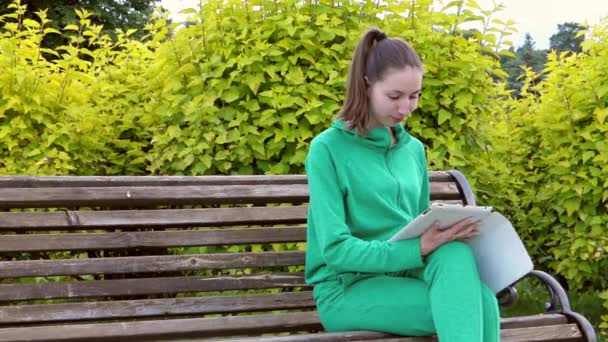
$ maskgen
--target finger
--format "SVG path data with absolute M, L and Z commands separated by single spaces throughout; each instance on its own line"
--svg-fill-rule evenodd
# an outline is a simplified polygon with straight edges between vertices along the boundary
M 473 219 L 474 218 L 468 218 L 460 221 L 451 226 L 450 231 L 454 234 L 460 234 L 465 231 L 472 228 L 477 228 L 478 226 L 478 221 Z
M 438 220 L 436 220 L 425 230 L 428 231 L 432 230 L 436 230 L 440 229 L 440 224 Z
M 478 226 L 476 225 L 469 225 L 463 227 L 459 229 L 454 229 L 452 232 L 452 236 L 455 238 L 462 238 L 462 237 L 471 235 L 478 231 Z
M 452 228 L 457 230 L 461 230 L 473 225 L 479 224 L 479 220 L 476 219 L 472 217 L 467 217 L 463 219 L 456 222 L 452 225 Z
M 476 236 L 479 235 L 479 231 L 477 228 L 473 227 L 459 234 L 456 234 L 455 240 L 467 240 Z
M 464 218 L 463 218 L 455 222 L 451 225 L 453 227 L 457 225 L 465 225 L 473 220 L 473 217 L 469 216 Z

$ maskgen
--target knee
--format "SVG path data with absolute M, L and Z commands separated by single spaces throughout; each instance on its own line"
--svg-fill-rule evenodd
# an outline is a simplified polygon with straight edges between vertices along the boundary
M 484 308 L 498 311 L 498 301 L 495 294 L 486 285 L 482 283 L 481 289 L 482 295 L 482 300 Z
M 443 264 L 446 263 L 453 263 L 461 265 L 464 263 L 474 263 L 475 259 L 473 254 L 469 246 L 465 243 L 458 241 L 453 241 L 445 244 L 441 246 L 429 255 L 429 261 L 436 260 Z

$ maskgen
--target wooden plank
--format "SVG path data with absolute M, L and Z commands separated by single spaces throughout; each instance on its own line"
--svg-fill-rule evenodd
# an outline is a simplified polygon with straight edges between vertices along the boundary
M 247 207 L 225 208 L 181 209 L 132 210 L 76 211 L 44 212 L 0 212 L 0 231 L 13 231 L 17 232 L 39 230 L 77 230 L 155 228 L 204 227 L 215 226 L 275 224 L 291 224 L 306 223 L 308 206 L 283 206 L 281 207 Z M 459 203 L 459 201 L 444 201 L 444 203 Z
M 292 206 L 288 207 L 253 207 L 231 208 L 179 209 L 145 210 L 82 211 L 52 212 L 0 212 L 0 230 L 18 231 L 35 230 L 71 230 L 106 229 L 197 227 L 242 225 L 269 224 L 290 224 L 305 223 L 307 218 L 307 206 Z
M 300 292 L 288 292 L 273 294 L 265 294 L 226 296 L 200 297 L 169 298 L 78 303 L 0 306 L 0 324 L 11 324 L 45 322 L 63 322 L 70 321 L 77 322 L 93 320 L 129 318 L 170 317 L 174 316 L 264 311 L 275 310 L 310 309 L 316 307 L 310 290 Z
M 119 187 L 83 187 L 61 188 L 31 188 L 27 189 L 15 188 L 4 188 L 0 194 L 0 208 L 4 209 L 11 208 L 79 207 L 93 207 L 97 206 L 110 207 L 148 207 L 158 205 L 192 205 L 236 203 L 256 203 L 254 204 L 304 202 L 308 201 L 308 186 L 304 184 L 289 184 L 287 185 L 269 185 L 265 186 L 247 185 L 212 186 L 177 186 L 165 187 L 161 186 Z
M 238 338 L 225 340 L 232 342 L 250 342 L 254 341 L 273 342 L 301 342 L 324 341 L 378 341 L 421 342 L 437 341 L 436 336 L 416 337 L 407 337 L 397 336 L 385 333 L 368 331 L 347 331 L 349 332 L 299 334 L 294 335 L 259 338 Z M 535 327 L 544 329 L 544 332 L 550 331 L 560 323 L 563 328 L 567 323 L 567 317 L 557 314 L 545 314 L 547 315 L 524 316 L 513 319 L 507 318 L 501 320 L 501 340 L 512 338 L 511 342 L 518 341 L 527 341 L 526 330 L 512 326 L 514 322 L 526 322 L 532 327 L 539 324 Z M 310 324 L 315 321 L 314 313 L 306 313 L 302 315 L 302 321 Z M 563 341 L 559 335 L 561 331 L 549 336 L 557 341 Z M 189 339 L 190 342 L 200 341 Z M 298 328 L 294 326 L 294 331 Z
M 255 338 L 235 338 L 221 339 L 225 342 L 251 342 L 255 341 L 262 342 L 339 342 L 364 341 L 379 341 L 402 342 L 437 342 L 437 337 L 394 337 L 392 338 L 380 333 L 359 331 L 351 331 L 353 332 L 327 333 L 297 334 L 284 336 Z M 183 341 L 194 342 L 209 342 L 209 339 L 190 339 L 184 340 L 173 340 L 177 342 Z
M 534 315 L 514 317 L 504 318 L 501 321 L 501 325 L 502 329 L 521 328 L 542 326 L 553 325 L 562 325 L 568 323 L 568 318 L 561 314 L 537 314 L 539 315 Z
M 149 207 L 159 205 L 190 205 L 252 203 L 256 204 L 304 202 L 308 201 L 308 184 L 280 184 L 278 185 L 237 185 L 215 186 L 148 186 L 126 187 L 87 187 L 53 188 L 4 188 L 0 194 L 0 209 L 17 208 L 29 208 L 98 207 Z M 453 200 L 461 198 L 456 183 L 444 183 L 432 182 L 431 187 L 431 194 L 433 199 Z
M 366 331 L 347 331 L 343 332 L 298 334 L 289 335 L 285 336 L 267 337 L 231 338 L 221 340 L 227 342 L 252 342 L 256 341 L 263 342 L 339 342 L 364 341 L 380 341 L 403 342 L 434 342 L 438 341 L 436 336 L 400 337 L 380 332 Z M 188 339 L 187 342 L 208 342 L 208 339 Z
M 404 342 L 423 342 L 438 341 L 437 336 L 419 337 L 408 337 L 396 336 L 377 332 L 363 331 L 353 331 L 349 332 L 325 333 L 320 334 L 316 333 L 260 338 L 238 338 L 224 340 L 227 342 L 251 342 L 255 341 L 266 342 L 311 342 L 315 341 L 324 342 L 371 341 Z M 577 327 L 573 324 L 559 326 L 548 326 L 536 328 L 524 328 L 501 330 L 501 341 L 508 342 L 543 341 L 582 341 L 582 336 L 577 331 Z M 189 342 L 203 341 L 190 339 Z
M 501 341 L 506 342 L 532 341 L 537 342 L 544 341 L 548 342 L 557 341 L 582 341 L 583 337 L 576 324 L 566 324 L 564 325 L 556 325 L 536 327 L 508 329 L 501 331 Z
M 307 287 L 302 272 L 261 274 L 246 276 L 219 276 L 201 277 L 197 276 L 187 277 L 166 277 L 131 279 L 114 279 L 87 281 L 59 282 L 24 284 L 0 284 L 0 302 L 43 299 L 106 297 L 169 294 L 188 292 L 199 292 L 233 290 L 262 289 L 292 287 Z
M 461 195 L 458 188 L 457 184 L 452 182 L 431 182 L 430 185 L 430 196 L 431 200 L 461 200 Z
M 130 322 L 62 325 L 55 325 L 40 327 L 33 326 L 22 328 L 6 328 L 0 329 L 0 341 L 11 341 L 15 342 L 28 341 L 91 341 L 104 340 L 108 341 L 121 340 L 151 341 L 166 340 L 174 340 L 180 338 L 190 338 L 213 337 L 245 334 L 254 332 L 259 333 L 283 331 L 291 331 L 295 328 L 307 330 L 321 328 L 315 313 L 291 313 L 293 314 L 271 315 L 232 316 L 212 318 L 197 318 Z
M 294 313 L 250 315 L 244 316 L 232 316 L 208 318 L 197 318 L 149 321 L 46 326 L 42 327 L 33 326 L 24 328 L 8 328 L 0 329 L 0 341 L 68 341 L 103 339 L 132 339 L 140 341 L 165 340 L 192 338 L 231 336 L 280 332 L 322 330 L 316 312 L 298 312 Z M 509 342 L 520 341 L 568 341 L 580 337 L 575 324 L 508 329 L 501 331 L 501 340 Z M 392 335 L 369 332 L 349 332 L 348 334 L 362 334 L 357 340 L 366 340 L 381 339 L 390 340 L 403 338 Z M 275 340 L 282 341 L 290 341 L 286 336 Z
M 307 184 L 306 175 L 222 175 L 220 176 L 0 176 L 0 188 L 36 188 L 59 187 L 95 187 L 140 186 L 186 186 L 195 185 L 199 186 L 208 185 L 257 185 L 264 184 L 268 185 L 281 184 Z M 429 176 L 431 182 L 449 182 L 453 181 L 452 177 L 445 171 L 430 171 Z
M 26 234 L 2 235 L 0 242 L 0 253 L 13 252 L 66 251 L 77 251 L 102 249 L 147 248 L 156 248 L 202 246 L 211 246 L 243 244 L 292 242 L 304 242 L 306 238 L 306 227 L 223 229 L 203 230 L 183 230 L 105 233 L 94 233 L 82 234 L 78 233 L 60 234 Z
M 285 252 L 267 252 L 219 253 L 180 255 L 116 257 L 82 259 L 78 258 L 70 259 L 10 261 L 0 262 L 0 278 L 40 277 L 59 276 L 112 274 L 190 271 L 216 269 L 234 269 L 304 265 L 305 251 L 287 251 Z
M 118 187 L 141 186 L 193 186 L 226 185 L 266 185 L 289 184 L 307 184 L 307 180 L 305 175 L 228 175 L 206 176 L 179 176 L 174 175 L 170 176 L 0 176 L 0 188 L 35 188 L 58 187 Z

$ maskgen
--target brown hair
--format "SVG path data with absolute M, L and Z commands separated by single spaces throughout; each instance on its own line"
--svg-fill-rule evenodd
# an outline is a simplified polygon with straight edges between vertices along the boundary
M 422 69 L 422 64 L 415 50 L 404 40 L 397 38 L 389 38 L 380 30 L 376 28 L 371 28 L 363 35 L 354 52 L 346 84 L 346 97 L 342 108 L 338 115 L 339 118 L 347 122 L 349 129 L 354 129 L 360 134 L 367 135 L 367 125 L 369 121 L 369 102 L 367 88 L 374 83 L 382 79 L 389 68 L 400 69 L 406 67 Z

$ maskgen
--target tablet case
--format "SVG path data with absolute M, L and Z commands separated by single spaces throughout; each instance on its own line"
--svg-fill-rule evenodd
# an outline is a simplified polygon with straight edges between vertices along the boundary
M 469 216 L 479 219 L 479 235 L 465 242 L 471 247 L 475 256 L 481 280 L 496 294 L 507 287 L 513 284 L 533 270 L 533 263 L 516 231 L 508 220 L 490 207 L 468 206 L 434 203 L 431 207 L 417 217 L 391 238 L 389 242 L 416 237 L 420 235 L 437 219 L 440 223 L 443 228 Z

